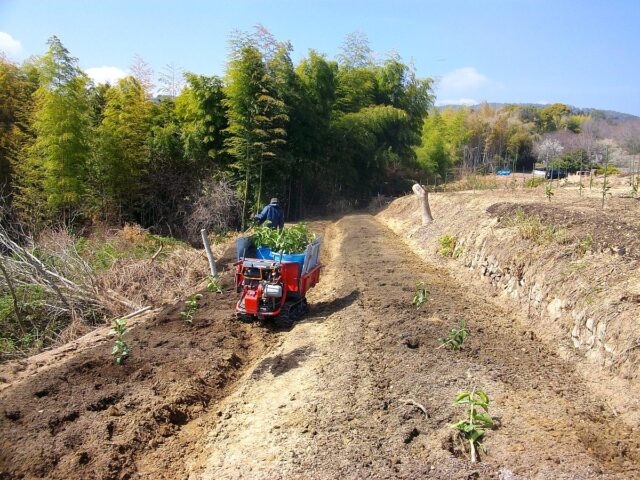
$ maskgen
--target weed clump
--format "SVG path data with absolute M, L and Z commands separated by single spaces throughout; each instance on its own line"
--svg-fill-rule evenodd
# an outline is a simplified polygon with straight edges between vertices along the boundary
M 544 178 L 538 177 L 528 178 L 524 183 L 524 187 L 529 188 L 535 188 L 541 185 L 545 182 Z
M 452 257 L 456 256 L 456 246 L 458 241 L 457 237 L 447 234 L 446 234 L 438 239 L 439 244 L 439 248 L 438 252 L 443 256 L 448 257 Z
M 559 228 L 555 226 L 543 224 L 538 216 L 528 216 L 522 209 L 518 209 L 513 216 L 507 219 L 505 223 L 507 227 L 513 227 L 517 228 L 519 234 L 522 239 L 530 240 L 539 245 L 550 242 L 555 242 L 561 244 L 566 244 L 569 240 L 566 228 Z

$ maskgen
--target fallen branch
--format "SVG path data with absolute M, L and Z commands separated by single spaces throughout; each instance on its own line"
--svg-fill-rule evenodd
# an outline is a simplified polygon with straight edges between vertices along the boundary
M 142 308 L 128 314 L 119 318 L 128 319 L 129 319 L 142 314 L 146 312 L 151 309 L 151 306 L 147 306 Z
M 152 263 L 162 251 L 163 249 L 164 244 L 161 243 L 161 244 L 158 250 L 154 253 L 150 259 L 150 263 Z

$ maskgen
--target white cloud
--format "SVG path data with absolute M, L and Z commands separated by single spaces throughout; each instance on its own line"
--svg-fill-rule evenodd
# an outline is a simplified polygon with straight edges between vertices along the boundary
M 539 101 L 535 102 L 537 104 L 548 105 L 551 103 L 547 100 L 537 100 Z
M 0 50 L 11 56 L 16 56 L 22 54 L 22 46 L 20 42 L 12 37 L 11 35 L 5 32 L 0 32 Z
M 457 99 L 447 99 L 439 100 L 435 102 L 436 106 L 451 105 L 458 105 L 471 106 L 479 104 L 480 102 L 474 99 L 468 98 L 461 98 Z
M 86 69 L 87 75 L 97 84 L 102 84 L 106 83 L 115 84 L 118 80 L 127 76 L 126 72 L 117 67 L 109 66 L 104 66 L 102 67 L 95 67 Z
M 463 67 L 450 72 L 446 74 L 441 78 L 440 87 L 447 90 L 465 90 L 476 89 L 486 85 L 489 83 L 489 79 L 484 75 L 480 73 L 473 67 Z

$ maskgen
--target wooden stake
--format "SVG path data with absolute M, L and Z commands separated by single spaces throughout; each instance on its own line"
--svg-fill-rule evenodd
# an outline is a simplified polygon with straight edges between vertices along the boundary
M 215 261 L 211 249 L 206 229 L 201 229 L 201 233 L 202 239 L 208 260 L 210 266 L 211 276 L 216 278 L 217 272 Z

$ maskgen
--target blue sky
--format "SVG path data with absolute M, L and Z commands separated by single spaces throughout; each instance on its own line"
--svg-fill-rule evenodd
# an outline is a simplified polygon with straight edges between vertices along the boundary
M 248 30 L 257 23 L 263 24 L 279 39 L 293 42 L 295 61 L 303 56 L 312 47 L 334 59 L 346 34 L 358 30 L 367 34 L 375 51 L 382 54 L 395 48 L 406 61 L 413 60 L 420 76 L 438 77 L 437 97 L 440 102 L 494 101 L 499 102 L 563 102 L 577 106 L 610 109 L 640 115 L 640 0 L 541 0 L 429 1 L 407 0 L 386 1 L 282 0 L 155 1 L 133 0 L 0 0 L 0 49 L 18 62 L 29 55 L 43 53 L 48 36 L 57 34 L 69 50 L 95 78 L 110 78 L 126 72 L 134 55 L 139 54 L 158 71 L 171 61 L 188 71 L 207 74 L 223 74 L 225 66 L 228 34 L 234 29 Z

